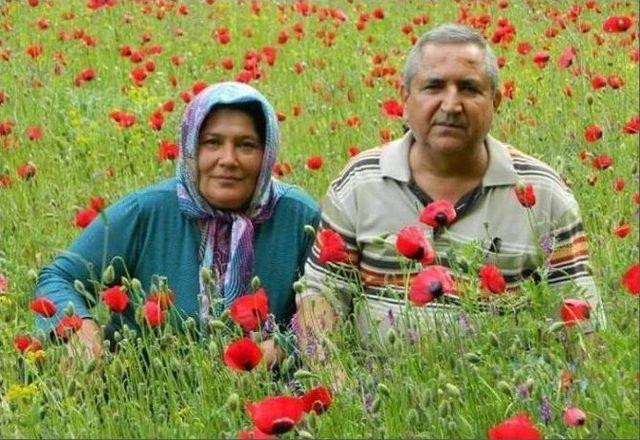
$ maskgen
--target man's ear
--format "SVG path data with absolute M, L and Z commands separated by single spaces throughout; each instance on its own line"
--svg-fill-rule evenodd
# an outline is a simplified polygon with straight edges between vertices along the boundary
M 402 86 L 401 87 L 401 93 L 403 108 L 403 119 L 407 120 L 406 119 L 406 103 L 408 99 L 409 95 L 409 91 L 406 89 L 404 85 Z
M 502 94 L 500 89 L 497 89 L 494 94 L 493 101 L 493 108 L 495 112 L 499 107 L 502 101 Z

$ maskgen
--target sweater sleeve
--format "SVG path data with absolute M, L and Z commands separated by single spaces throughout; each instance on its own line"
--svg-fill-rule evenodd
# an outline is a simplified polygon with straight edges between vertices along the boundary
M 84 318 L 91 316 L 89 310 L 97 302 L 97 291 L 103 270 L 110 264 L 114 266 L 115 282 L 119 282 L 121 277 L 131 272 L 138 260 L 140 231 L 143 221 L 135 193 L 122 199 L 110 207 L 92 222 L 70 246 L 67 250 L 62 252 L 48 265 L 40 271 L 35 293 L 36 297 L 47 297 L 57 306 L 57 314 L 50 318 L 37 317 L 36 324 L 38 329 L 48 333 L 54 329 L 68 305 L 72 304 L 76 314 Z M 90 296 L 86 297 L 73 287 L 76 280 L 82 282 Z

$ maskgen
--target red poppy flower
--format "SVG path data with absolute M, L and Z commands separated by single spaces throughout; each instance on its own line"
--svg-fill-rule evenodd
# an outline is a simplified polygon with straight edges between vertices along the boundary
M 318 232 L 317 239 L 320 252 L 318 257 L 321 264 L 332 263 L 345 263 L 349 261 L 345 243 L 341 235 L 330 229 L 323 229 Z
M 136 68 L 131 71 L 130 75 L 136 86 L 140 87 L 148 76 L 148 72 L 143 68 Z
M 33 141 L 37 141 L 41 139 L 43 135 L 43 133 L 40 127 L 36 126 L 32 126 L 27 128 L 27 135 L 30 140 Z
M 64 315 L 57 325 L 55 329 L 56 335 L 61 339 L 65 340 L 72 334 L 78 331 L 82 326 L 83 321 L 81 317 L 77 315 Z
M 524 184 L 519 182 L 514 189 L 514 191 L 519 203 L 526 208 L 530 208 L 534 206 L 536 202 L 536 196 L 534 186 L 530 183 Z
M 199 93 L 208 87 L 208 85 L 207 83 L 202 81 L 198 81 L 192 85 L 192 92 L 194 96 L 198 95 Z
M 185 60 L 183 56 L 179 55 L 175 55 L 171 57 L 171 62 L 176 66 L 180 66 L 184 61 Z
M 1 272 L 0 275 L 0 294 L 4 294 L 8 293 L 9 289 L 9 284 L 7 280 L 3 274 Z
M 55 315 L 57 311 L 57 309 L 55 305 L 52 301 L 45 297 L 39 297 L 32 301 L 30 306 L 30 310 L 42 316 L 47 318 L 51 317 Z
M 191 93 L 192 92 L 186 91 L 182 91 L 179 96 L 183 102 L 188 104 L 192 99 L 193 97 Z
M 542 438 L 541 434 L 535 426 L 530 421 L 528 414 L 524 413 L 519 413 L 504 421 L 494 427 L 489 429 L 487 434 L 489 440 L 511 440 L 515 439 L 526 440 L 538 440 Z
M 624 86 L 625 82 L 624 81 L 620 76 L 616 75 L 609 75 L 607 78 L 607 84 L 613 89 L 618 89 Z
M 145 321 L 149 327 L 154 328 L 159 326 L 164 323 L 165 317 L 165 313 L 159 305 L 155 302 L 147 300 L 142 308 L 142 314 Z
M 327 411 L 331 405 L 332 401 L 332 395 L 329 389 L 322 386 L 319 386 L 309 391 L 301 397 L 304 407 L 304 411 L 308 413 L 312 411 L 317 414 L 321 414 Z
M 596 142 L 598 140 L 602 137 L 602 130 L 597 124 L 593 124 L 585 129 L 584 136 L 585 140 L 590 143 Z
M 300 420 L 304 412 L 304 408 L 302 400 L 295 397 L 281 396 L 266 398 L 258 402 L 246 404 L 246 408 L 255 426 L 262 431 L 268 434 L 275 435 L 284 433 L 292 429 Z
M 13 130 L 13 124 L 14 123 L 9 120 L 4 120 L 6 121 L 0 121 L 0 136 L 5 136 L 10 135 Z
M 33 59 L 37 58 L 42 55 L 43 51 L 43 46 L 40 44 L 31 44 L 26 50 L 27 55 Z
M 12 186 L 13 185 L 13 181 L 10 175 L 6 174 L 0 174 L 0 188 L 8 188 Z
M 503 85 L 503 94 L 504 98 L 509 99 L 513 99 L 515 88 L 515 82 L 513 81 L 505 81 Z
M 545 51 L 540 51 L 536 53 L 535 53 L 533 57 L 533 61 L 537 66 L 541 68 L 545 66 L 548 61 L 549 61 L 550 57 L 549 53 Z
M 637 116 L 634 116 L 628 121 L 623 125 L 622 130 L 624 133 L 629 134 L 636 134 L 640 132 L 640 115 L 635 115 Z
M 34 352 L 42 349 L 42 345 L 39 340 L 27 335 L 20 335 L 15 338 L 13 342 L 16 349 L 22 354 L 30 351 Z
M 404 112 L 404 106 L 399 102 L 395 100 L 387 100 L 382 103 L 382 110 L 384 115 L 390 118 L 399 118 L 403 116 Z
M 567 327 L 571 327 L 580 322 L 589 319 L 591 308 L 589 304 L 585 301 L 580 299 L 566 299 L 563 303 L 560 313 L 562 319 Z
M 481 280 L 481 285 L 483 290 L 491 293 L 498 294 L 505 292 L 506 285 L 505 280 L 502 275 L 498 267 L 492 264 L 485 264 L 480 268 L 479 273 Z
M 306 164 L 307 169 L 312 170 L 317 170 L 321 168 L 323 164 L 323 160 L 321 156 L 315 155 L 308 158 Z
M 171 112 L 174 110 L 175 106 L 175 101 L 171 100 L 169 100 L 162 104 L 162 110 L 166 112 Z
M 454 282 L 446 267 L 436 265 L 427 267 L 412 280 L 409 294 L 409 298 L 416 306 L 422 306 L 436 299 L 446 293 L 454 293 L 455 289 Z
M 136 120 L 135 115 L 119 110 L 113 110 L 109 115 L 119 126 L 123 128 L 127 128 L 135 124 Z
M 18 167 L 17 172 L 18 176 L 22 179 L 24 180 L 28 180 L 32 178 L 36 175 L 37 170 L 34 164 L 30 162 L 29 162 L 22 164 Z
M 253 294 L 246 294 L 236 299 L 231 306 L 230 311 L 231 318 L 247 332 L 258 330 L 262 324 L 266 321 L 269 310 L 268 299 L 266 292 L 262 287 Z
M 419 219 L 422 222 L 434 228 L 450 225 L 455 221 L 457 215 L 454 206 L 449 201 L 443 200 L 438 200 L 430 203 L 422 210 Z
M 396 248 L 399 253 L 410 259 L 421 261 L 422 264 L 427 265 L 432 264 L 435 259 L 436 255 L 430 243 L 425 238 L 423 230 L 419 227 L 414 225 L 403 227 L 398 233 L 396 241 Z
M 95 196 L 97 197 L 92 197 L 91 196 L 89 205 L 90 207 L 98 212 L 100 212 L 104 209 L 105 205 L 105 201 L 103 197 Z
M 259 428 L 254 428 L 250 430 L 244 430 L 240 432 L 237 436 L 238 440 L 266 440 L 275 439 L 278 437 L 262 432 Z
M 248 338 L 243 338 L 228 345 L 224 354 L 224 363 L 231 368 L 240 371 L 251 371 L 258 365 L 261 360 L 263 355 L 261 349 L 255 342 Z
M 613 159 L 607 155 L 606 154 L 602 154 L 593 159 L 592 166 L 596 169 L 601 170 L 605 170 L 612 166 L 613 164 Z
M 604 32 L 609 33 L 617 33 L 624 32 L 632 26 L 632 22 L 631 18 L 624 16 L 612 16 L 607 18 L 603 24 L 602 28 Z
M 156 303 L 162 310 L 166 310 L 171 307 L 175 300 L 175 294 L 169 289 L 165 287 L 163 290 L 157 291 L 147 296 L 147 301 Z
M 585 424 L 586 418 L 586 414 L 580 409 L 576 407 L 569 407 L 564 410 L 563 419 L 564 423 L 569 426 L 581 426 Z
M 571 66 L 576 56 L 576 49 L 572 47 L 570 47 L 563 52 L 559 60 L 559 66 L 562 68 L 567 68 Z
M 372 16 L 377 19 L 382 19 L 386 16 L 385 15 L 384 9 L 380 8 L 377 8 L 372 11 Z
M 277 48 L 276 48 L 272 46 L 267 46 L 262 49 L 262 54 L 264 58 L 268 65 L 272 66 L 275 62 L 277 57 Z
M 156 68 L 156 64 L 154 60 L 149 60 L 145 63 L 144 68 L 148 73 L 154 72 Z
M 104 303 L 106 304 L 110 311 L 117 313 L 122 313 L 127 307 L 129 302 L 129 298 L 124 288 L 120 285 L 116 285 L 102 292 L 101 296 Z
M 163 114 L 161 110 L 157 110 L 152 113 L 152 114 L 149 120 L 149 125 L 151 126 L 152 130 L 157 131 L 161 130 L 164 124 L 164 118 Z
M 619 192 L 623 191 L 626 185 L 626 183 L 624 179 L 622 178 L 617 178 L 614 183 L 614 187 L 615 191 Z
M 162 161 L 167 160 L 175 160 L 179 155 L 179 147 L 177 144 L 169 142 L 167 139 L 162 139 L 158 148 L 158 160 Z
M 360 149 L 356 146 L 350 146 L 347 151 L 347 153 L 349 157 L 353 157 L 357 156 L 360 152 Z
M 518 53 L 522 55 L 526 55 L 527 54 L 531 51 L 532 47 L 528 42 L 523 42 L 518 44 L 517 49 Z
M 595 75 L 591 80 L 591 84 L 593 89 L 596 90 L 600 89 L 606 86 L 607 82 L 606 78 L 600 75 Z
M 92 208 L 82 209 L 77 212 L 75 216 L 74 223 L 75 226 L 81 228 L 85 228 L 90 225 L 93 221 L 98 215 L 98 211 Z
M 625 273 L 621 281 L 621 284 L 626 287 L 630 294 L 636 296 L 640 293 L 640 263 L 634 263 Z
M 4 91 L 0 90 L 0 105 L 4 103 L 8 98 L 8 96 Z M 1 122 L 0 124 L 2 124 Z
M 616 236 L 620 238 L 624 238 L 630 234 L 631 230 L 631 225 L 628 223 L 624 223 L 616 228 L 614 232 L 615 232 Z

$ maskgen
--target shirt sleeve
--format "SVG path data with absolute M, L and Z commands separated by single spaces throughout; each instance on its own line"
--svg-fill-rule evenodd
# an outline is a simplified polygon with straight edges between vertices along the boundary
M 316 238 L 305 267 L 305 278 L 306 288 L 301 297 L 323 294 L 341 316 L 347 316 L 351 311 L 352 307 L 353 293 L 362 285 L 358 270 L 359 254 L 354 223 L 351 219 L 355 214 L 352 194 L 342 199 L 332 184 L 321 204 L 322 215 L 318 232 L 323 229 L 330 229 L 339 234 L 345 244 L 348 257 L 348 261 L 344 263 L 324 263 L 320 262 L 321 244 L 317 238 L 320 234 L 316 234 Z
M 550 241 L 550 252 L 547 259 L 548 274 L 547 278 L 549 285 L 560 291 L 567 285 L 571 285 L 571 297 L 587 300 L 591 308 L 590 318 L 584 325 L 585 332 L 606 327 L 606 321 L 600 296 L 592 275 L 587 238 L 584 229 L 578 205 L 572 196 L 569 205 L 562 215 L 554 221 L 554 227 L 544 240 Z
M 137 264 L 141 220 L 140 219 L 141 212 L 134 193 L 124 198 L 99 215 L 66 250 L 62 252 L 47 266 L 40 271 L 35 292 L 36 297 L 46 297 L 56 305 L 57 311 L 56 315 L 50 318 L 36 317 L 36 327 L 46 333 L 52 332 L 67 308 L 71 303 L 76 314 L 84 318 L 91 316 L 89 310 L 97 302 L 102 272 L 109 264 L 113 265 L 116 283 Z M 89 295 L 83 295 L 73 287 L 76 280 L 82 282 Z

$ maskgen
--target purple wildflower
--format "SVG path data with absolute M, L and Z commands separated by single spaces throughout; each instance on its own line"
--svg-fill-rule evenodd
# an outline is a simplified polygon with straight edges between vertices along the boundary
M 517 386 L 517 391 L 520 397 L 520 398 L 524 400 L 529 398 L 529 391 L 527 385 L 523 383 Z
M 412 329 L 408 329 L 406 332 L 406 336 L 408 343 L 412 345 L 416 343 L 418 338 L 417 335 L 416 331 Z
M 540 416 L 543 421 L 545 425 L 549 425 L 552 420 L 552 410 L 551 403 L 548 397 L 546 395 L 542 397 L 540 405 Z

